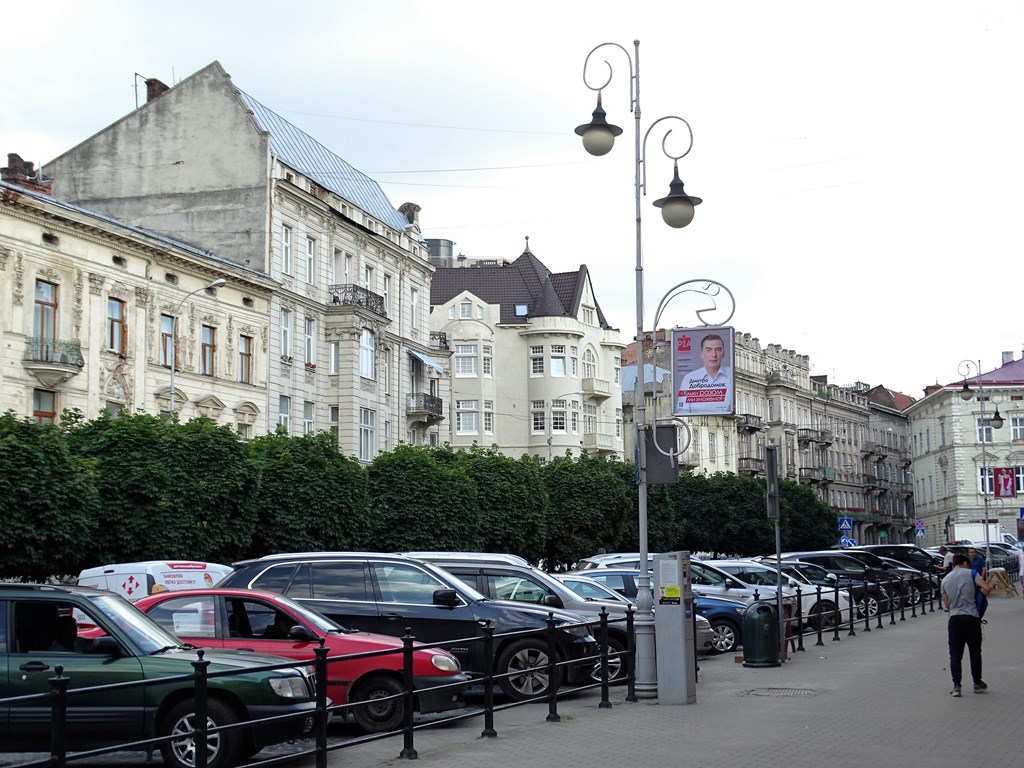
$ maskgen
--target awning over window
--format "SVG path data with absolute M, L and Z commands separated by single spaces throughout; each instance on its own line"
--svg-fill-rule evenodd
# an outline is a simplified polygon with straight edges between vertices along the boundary
M 425 364 L 435 369 L 439 373 L 444 374 L 444 368 L 437 362 L 428 356 L 411 349 L 407 349 L 408 353 L 413 357 L 418 359 Z

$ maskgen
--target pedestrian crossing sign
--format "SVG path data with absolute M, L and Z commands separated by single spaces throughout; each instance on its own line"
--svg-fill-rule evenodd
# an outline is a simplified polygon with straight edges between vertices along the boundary
M 853 531 L 853 519 L 850 517 L 839 517 L 839 531 Z

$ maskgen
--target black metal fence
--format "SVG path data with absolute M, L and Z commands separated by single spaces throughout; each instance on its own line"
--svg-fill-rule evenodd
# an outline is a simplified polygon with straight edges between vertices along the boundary
M 593 664 L 597 679 L 592 683 L 565 688 L 553 683 L 543 696 L 495 704 L 495 685 L 516 672 L 497 675 L 490 671 L 473 681 L 483 687 L 483 706 L 417 725 L 414 720 L 416 694 L 453 688 L 465 683 L 451 683 L 431 688 L 413 687 L 413 650 L 448 647 L 482 642 L 489 669 L 494 670 L 495 638 L 537 637 L 537 629 L 495 634 L 488 621 L 479 636 L 435 643 L 418 643 L 408 631 L 402 638 L 402 649 L 330 657 L 322 641 L 314 653 L 315 699 L 312 727 L 308 735 L 313 739 L 313 746 L 253 762 L 248 766 L 268 766 L 302 757 L 314 757 L 317 768 L 326 768 L 328 754 L 344 748 L 401 734 L 403 738 L 402 758 L 416 758 L 415 733 L 421 729 L 483 716 L 482 737 L 496 737 L 494 713 L 540 700 L 548 702 L 546 721 L 559 722 L 558 697 L 599 687 L 601 693 L 600 708 L 610 708 L 609 689 L 613 683 L 610 672 L 616 659 L 622 671 L 615 681 L 628 684 L 626 700 L 636 701 L 634 686 L 634 614 L 630 609 L 624 618 L 610 619 L 603 608 L 599 619 L 588 623 L 597 634 L 599 652 L 593 656 L 565 661 L 558 661 L 555 618 L 550 613 L 544 633 L 547 643 L 547 665 L 545 671 L 550 681 L 558 680 L 562 668 L 570 665 Z M 289 719 L 310 717 L 309 713 L 288 714 L 211 727 L 208 722 L 208 682 L 211 678 L 290 668 L 307 665 L 293 660 L 256 667 L 210 673 L 203 649 L 197 651 L 193 674 L 70 689 L 71 677 L 65 676 L 63 667 L 56 665 L 50 692 L 0 699 L 0 709 L 49 702 L 52 720 L 49 743 L 39 748 L 48 750 L 49 756 L 25 762 L 8 764 L 9 768 L 57 768 L 116 752 L 153 750 L 171 741 L 191 740 L 196 768 L 207 768 L 208 741 L 215 734 L 235 729 L 248 730 Z M 67 728 L 69 700 L 92 693 L 170 684 L 192 682 L 195 705 L 194 727 L 191 731 L 76 752 L 68 752 Z M 327 729 L 334 716 L 362 705 L 366 702 L 329 702 L 327 697 L 328 663 L 401 653 L 403 658 L 403 691 L 374 701 L 378 703 L 392 699 L 404 700 L 404 720 L 402 729 L 331 742 Z M 617 653 L 609 647 L 608 626 L 612 623 L 626 624 L 627 648 Z

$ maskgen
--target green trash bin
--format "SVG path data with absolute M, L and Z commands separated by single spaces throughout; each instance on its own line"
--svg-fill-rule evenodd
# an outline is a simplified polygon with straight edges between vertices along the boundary
M 779 622 L 776 604 L 766 601 L 756 601 L 747 607 L 744 613 L 743 632 L 743 643 L 744 667 L 777 667 L 782 665 L 779 659 Z

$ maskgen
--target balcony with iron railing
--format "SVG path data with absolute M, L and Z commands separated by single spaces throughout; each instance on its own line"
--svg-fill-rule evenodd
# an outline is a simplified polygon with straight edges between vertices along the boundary
M 799 469 L 799 482 L 806 484 L 817 484 L 821 482 L 821 472 L 819 468 L 813 467 L 803 467 Z
M 743 475 L 755 476 L 764 475 L 766 465 L 764 459 L 753 457 L 739 457 L 737 460 L 737 473 Z
M 41 337 L 31 337 L 26 340 L 26 346 L 22 361 L 23 367 L 45 386 L 50 387 L 67 380 L 81 371 L 84 365 L 80 342 L 76 340 L 63 340 Z
M 835 468 L 828 466 L 822 466 L 820 469 L 820 475 L 822 484 L 830 484 L 834 482 L 836 478 L 836 472 Z
M 443 420 L 444 416 L 444 404 L 442 399 L 427 393 L 412 393 L 407 396 L 406 416 L 431 423 Z
M 742 432 L 753 433 L 761 431 L 765 428 L 765 423 L 762 417 L 751 414 L 742 414 L 737 416 L 737 431 Z
M 331 307 L 338 308 L 361 307 L 369 310 L 382 317 L 387 317 L 384 297 L 377 294 L 361 286 L 353 284 L 338 284 L 328 286 L 328 292 Z

